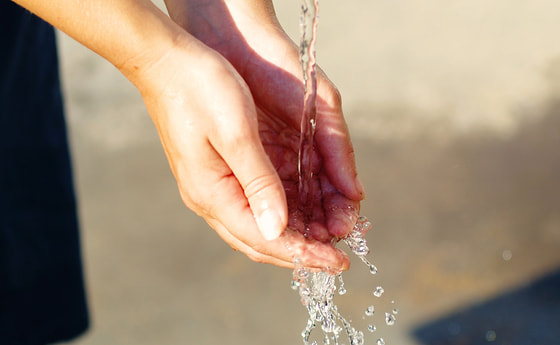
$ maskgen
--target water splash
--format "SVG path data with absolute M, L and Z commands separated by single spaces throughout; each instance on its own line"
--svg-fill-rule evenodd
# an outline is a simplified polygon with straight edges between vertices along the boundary
M 354 328 L 351 323 L 342 316 L 334 302 L 334 298 L 336 291 L 343 296 L 346 292 L 341 272 L 323 271 L 313 271 L 303 266 L 296 258 L 291 287 L 299 292 L 302 304 L 306 307 L 309 317 L 305 328 L 301 334 L 305 345 L 317 344 L 316 340 L 310 343 L 311 333 L 318 327 L 323 333 L 323 344 L 342 345 L 341 338 L 347 337 L 351 345 L 364 345 L 364 333 Z M 354 254 L 360 258 L 364 258 L 370 252 L 364 236 L 371 227 L 371 223 L 364 217 L 360 217 L 349 235 L 343 240 Z M 390 326 L 394 325 L 396 320 L 395 314 L 399 311 L 394 307 L 392 314 L 385 312 L 385 323 Z M 384 288 L 378 285 L 372 294 L 377 297 L 381 297 L 384 292 Z M 365 311 L 365 316 L 374 316 L 375 310 L 374 305 L 369 305 Z M 369 324 L 367 328 L 370 333 L 377 331 L 375 325 Z M 377 344 L 384 344 L 384 340 L 381 338 L 377 340 Z M 370 267 L 373 265 L 368 261 L 361 260 Z M 336 284 L 338 279 L 339 285 L 338 290 Z
M 310 338 L 312 331 L 319 326 L 324 336 L 323 344 L 340 344 L 339 340 L 343 331 L 345 331 L 352 345 L 363 345 L 363 333 L 354 329 L 346 319 L 338 312 L 338 308 L 333 301 L 335 289 L 335 276 L 324 271 L 308 274 L 305 279 L 299 281 L 299 292 L 303 303 L 306 307 L 309 314 L 309 318 L 306 326 L 302 333 L 304 344 L 310 344 Z M 301 279 L 304 275 L 296 273 L 294 279 Z M 304 270 L 301 266 L 299 271 Z M 338 324 L 342 323 L 342 327 Z
M 354 254 L 358 256 L 361 260 L 369 266 L 371 265 L 365 256 L 370 252 L 369 248 L 365 239 L 365 235 L 372 227 L 371 223 L 365 216 L 359 217 L 355 226 L 350 234 L 346 236 L 343 240 L 349 247 Z
M 310 344 L 310 337 L 313 330 L 318 327 L 322 330 L 324 337 L 324 344 L 330 344 L 339 345 L 341 337 L 344 333 L 349 340 L 351 345 L 364 345 L 364 333 L 354 328 L 349 321 L 344 318 L 338 310 L 338 308 L 334 301 L 335 292 L 337 291 L 336 284 L 337 278 L 340 284 L 337 292 L 340 292 L 342 287 L 345 294 L 346 291 L 341 274 L 334 274 L 328 271 L 312 271 L 302 266 L 300 261 L 296 260 L 291 284 L 292 288 L 298 290 L 302 303 L 308 311 L 309 317 L 306 327 L 302 332 L 303 343 L 307 345 Z M 357 222 L 349 236 L 343 240 L 347 243 L 354 241 L 360 237 L 363 239 L 363 236 L 367 230 L 363 228 L 365 222 L 361 217 L 362 221 Z M 357 256 L 356 252 L 361 253 L 361 248 L 348 246 Z M 373 306 L 371 306 L 373 315 Z

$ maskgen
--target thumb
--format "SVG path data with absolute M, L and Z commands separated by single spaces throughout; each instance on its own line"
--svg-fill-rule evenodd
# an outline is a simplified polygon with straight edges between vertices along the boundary
M 288 220 L 288 211 L 286 197 L 282 183 L 262 144 L 256 127 L 248 124 L 243 130 L 229 131 L 230 138 L 222 136 L 220 142 L 220 148 L 215 147 L 220 153 L 238 181 L 243 190 L 258 227 L 264 238 L 268 240 L 273 240 L 279 237 L 286 227 Z

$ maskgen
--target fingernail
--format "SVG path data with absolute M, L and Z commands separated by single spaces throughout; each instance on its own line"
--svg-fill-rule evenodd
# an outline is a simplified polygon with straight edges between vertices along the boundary
M 365 189 L 361 181 L 357 175 L 355 179 L 355 184 L 356 188 L 362 197 L 362 200 L 365 200 L 366 198 Z
M 272 210 L 266 209 L 256 218 L 257 224 L 261 232 L 265 239 L 270 241 L 275 239 L 279 237 L 283 230 L 280 218 L 278 214 Z

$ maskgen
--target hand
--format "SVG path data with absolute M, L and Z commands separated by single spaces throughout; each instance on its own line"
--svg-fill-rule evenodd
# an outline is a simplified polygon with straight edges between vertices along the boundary
M 223 57 L 194 39 L 183 38 L 177 41 L 177 47 L 163 54 L 161 58 L 142 71 L 133 79 L 141 93 L 159 133 L 164 149 L 177 182 L 181 196 L 186 205 L 205 219 L 228 244 L 246 254 L 253 260 L 288 267 L 293 267 L 293 255 L 297 254 L 304 265 L 312 267 L 329 267 L 343 269 L 348 268 L 348 259 L 344 254 L 327 243 L 306 241 L 301 234 L 293 231 L 286 231 L 277 239 L 269 241 L 263 235 L 270 231 L 279 233 L 285 228 L 288 221 L 285 193 L 275 167 L 265 152 L 258 131 L 257 110 L 248 87 L 236 71 Z
M 270 1 L 221 0 L 167 0 L 168 11 L 173 19 L 200 40 L 220 53 L 232 63 L 248 84 L 257 106 L 261 139 L 285 187 L 290 213 L 290 227 L 306 233 L 300 212 L 297 208 L 297 157 L 303 98 L 302 74 L 296 46 L 282 30 L 276 18 Z M 316 240 L 325 241 L 344 236 L 351 230 L 359 211 L 359 201 L 364 197 L 364 190 L 357 176 L 352 145 L 342 113 L 340 97 L 334 86 L 320 70 L 318 76 L 318 103 L 317 128 L 315 137 L 317 156 L 314 162 L 314 218 L 310 223 L 310 233 Z

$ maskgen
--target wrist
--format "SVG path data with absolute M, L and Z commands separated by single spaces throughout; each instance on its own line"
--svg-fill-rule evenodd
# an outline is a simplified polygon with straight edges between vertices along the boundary
M 176 23 L 189 32 L 197 37 L 207 35 L 207 30 L 216 33 L 229 30 L 232 23 L 235 23 L 239 30 L 243 28 L 238 26 L 249 19 L 249 21 L 257 23 L 261 26 L 266 26 L 270 24 L 277 28 L 280 26 L 275 13 L 273 4 L 271 0 L 165 0 L 165 4 L 170 16 Z

